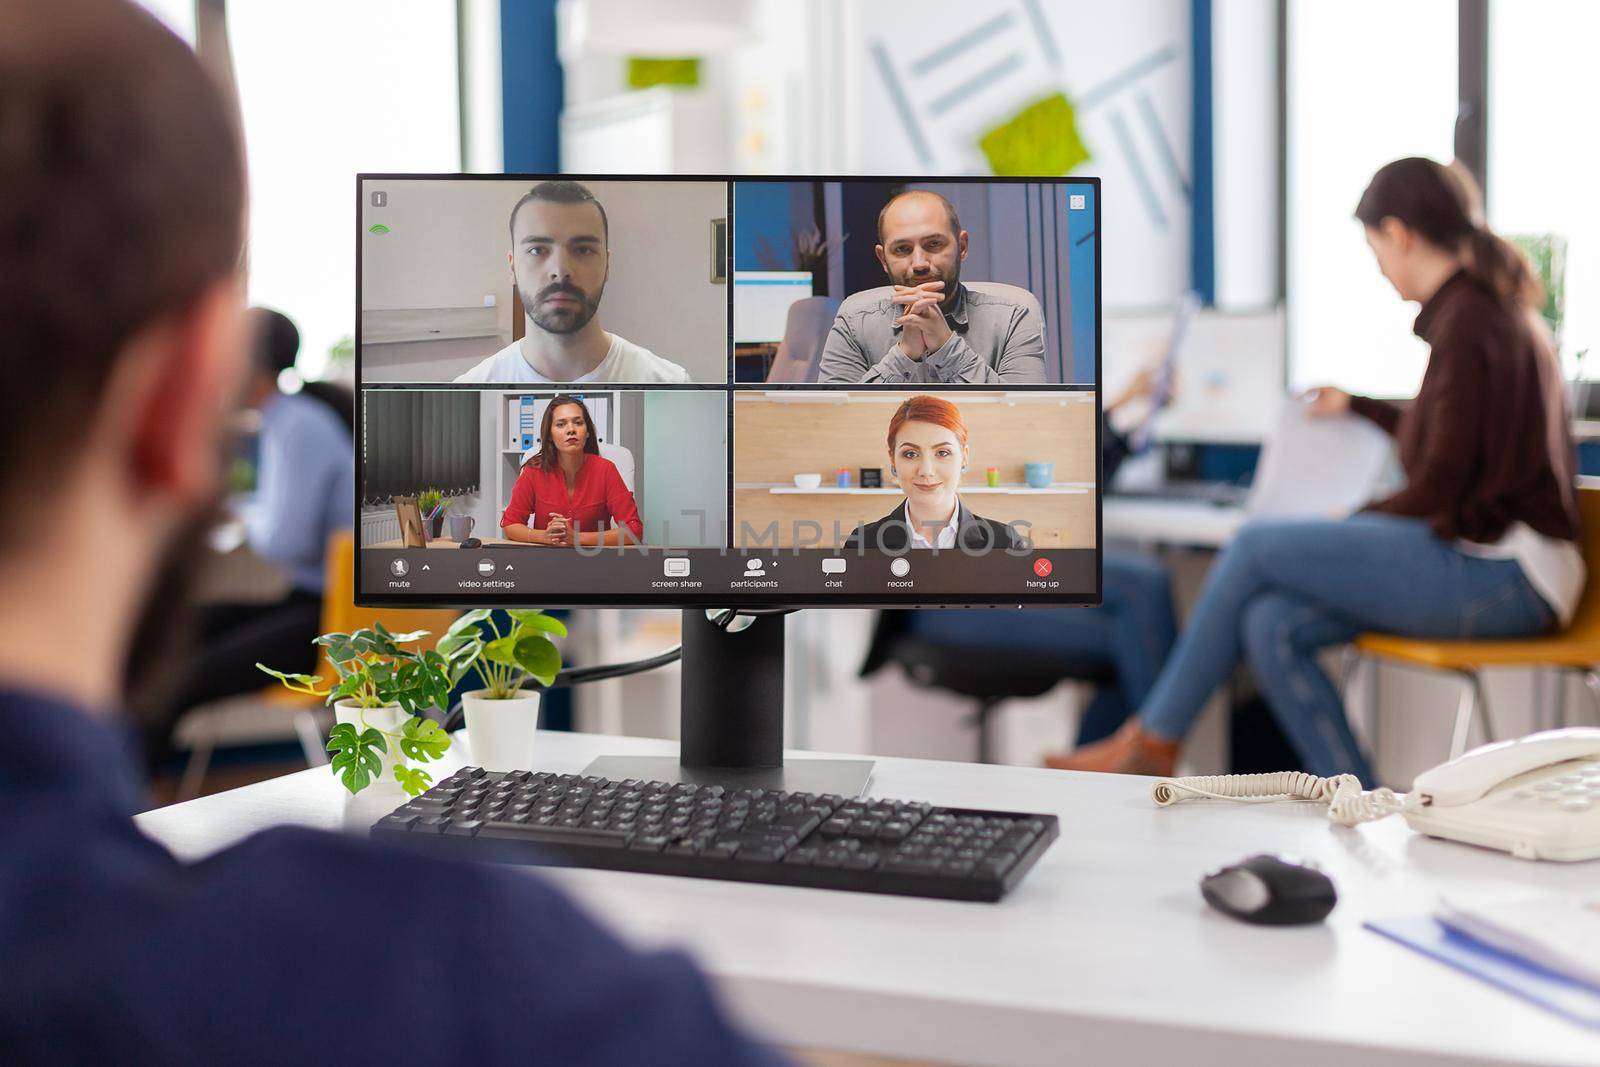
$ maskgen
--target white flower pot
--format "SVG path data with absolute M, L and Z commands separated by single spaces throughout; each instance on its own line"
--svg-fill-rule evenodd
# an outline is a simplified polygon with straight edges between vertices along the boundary
M 374 727 L 389 734 L 398 735 L 409 715 L 405 710 L 397 705 L 392 705 L 366 709 L 364 714 L 359 704 L 353 701 L 340 701 L 335 704 L 336 722 L 353 724 L 359 733 L 364 727 Z M 385 736 L 386 749 L 380 755 L 382 768 L 380 777 L 373 783 L 398 787 L 393 771 L 395 765 L 408 766 L 408 761 L 400 752 L 396 737 Z
M 511 699 L 489 699 L 482 690 L 463 694 L 466 733 L 472 762 L 488 771 L 530 770 L 532 766 L 541 694 L 536 691 L 523 691 Z

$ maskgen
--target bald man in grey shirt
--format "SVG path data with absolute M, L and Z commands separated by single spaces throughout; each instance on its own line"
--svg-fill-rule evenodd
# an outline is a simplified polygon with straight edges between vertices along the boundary
M 1043 318 L 1036 299 L 1026 289 L 995 283 L 961 284 L 959 277 L 969 238 L 949 201 L 932 191 L 913 190 L 892 198 L 879 215 L 877 257 L 894 284 L 854 294 L 843 303 L 831 329 L 820 361 L 819 382 L 834 384 L 986 384 L 1044 383 Z

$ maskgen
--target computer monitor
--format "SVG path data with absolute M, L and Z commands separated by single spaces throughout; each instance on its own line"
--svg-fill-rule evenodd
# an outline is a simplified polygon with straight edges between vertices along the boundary
M 813 275 L 811 271 L 754 271 L 736 270 L 734 274 L 733 302 L 734 342 L 738 344 L 774 344 L 783 340 L 791 306 L 797 301 L 813 296 Z
M 674 606 L 685 609 L 684 774 L 715 767 L 781 771 L 782 618 L 762 618 L 744 630 L 707 623 L 706 609 L 1035 607 L 1097 604 L 1100 598 L 1099 186 L 1098 179 L 886 179 L 363 174 L 358 177 L 357 372 L 357 599 L 366 606 Z M 835 299 L 808 306 L 812 369 L 800 381 L 780 385 L 736 380 L 733 342 L 775 329 L 771 309 L 736 296 L 763 279 L 799 290 L 826 289 Z

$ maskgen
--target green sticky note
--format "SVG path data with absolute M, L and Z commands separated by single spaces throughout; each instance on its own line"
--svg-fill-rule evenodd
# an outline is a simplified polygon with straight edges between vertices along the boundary
M 1055 176 L 1067 174 L 1092 156 L 1078 132 L 1074 107 L 1063 93 L 1057 93 L 1030 104 L 1007 121 L 991 129 L 981 137 L 979 144 L 995 174 L 1003 176 Z
M 389 227 L 381 223 L 376 223 L 369 227 L 369 233 L 376 235 L 382 235 L 391 232 Z
M 675 58 L 628 57 L 627 83 L 631 89 L 643 89 L 661 85 L 677 87 L 697 87 L 700 83 L 700 60 L 696 58 Z

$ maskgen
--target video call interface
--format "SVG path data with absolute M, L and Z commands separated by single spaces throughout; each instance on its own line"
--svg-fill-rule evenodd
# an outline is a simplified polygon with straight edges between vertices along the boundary
M 826 604 L 1007 604 L 1093 602 L 1098 596 L 1099 351 L 1098 184 L 1092 180 L 717 179 L 363 176 L 358 179 L 358 590 L 365 603 L 579 604 L 612 602 Z

